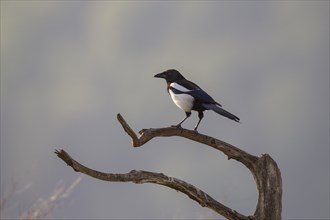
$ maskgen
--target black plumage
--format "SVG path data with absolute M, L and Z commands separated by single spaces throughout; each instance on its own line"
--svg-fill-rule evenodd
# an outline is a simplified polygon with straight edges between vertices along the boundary
M 180 108 L 185 111 L 186 117 L 176 126 L 180 126 L 191 114 L 192 110 L 199 112 L 198 113 L 199 120 L 194 129 L 196 131 L 204 115 L 204 110 L 211 110 L 234 121 L 239 122 L 239 118 L 231 113 L 221 108 L 222 106 L 196 84 L 184 78 L 176 69 L 171 69 L 155 75 L 154 77 L 160 78 L 164 78 L 167 83 L 167 90 L 171 96 L 174 103 Z

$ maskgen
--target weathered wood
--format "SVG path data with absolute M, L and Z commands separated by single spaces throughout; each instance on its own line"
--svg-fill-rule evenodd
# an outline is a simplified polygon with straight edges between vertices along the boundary
M 119 174 L 111 173 L 105 173 L 94 170 L 84 166 L 73 159 L 68 153 L 61 149 L 54 151 L 57 155 L 77 172 L 80 172 L 95 178 L 107 181 L 118 182 L 152 183 L 166 186 L 186 194 L 190 198 L 199 203 L 201 206 L 210 208 L 227 219 L 240 220 L 246 220 L 250 219 L 261 220 L 277 220 L 281 219 L 282 201 L 282 183 L 280 171 L 275 161 L 267 154 L 262 155 L 259 157 L 252 155 L 236 147 L 217 139 L 194 131 L 176 127 L 157 128 L 143 129 L 139 132 L 139 136 L 132 130 L 128 124 L 119 113 L 117 118 L 126 133 L 131 137 L 133 147 L 139 147 L 156 137 L 162 137 L 179 136 L 207 145 L 224 153 L 229 159 L 233 159 L 241 163 L 249 169 L 255 180 L 258 192 L 258 201 L 255 212 L 252 216 L 246 216 L 236 211 L 231 209 L 215 200 L 206 193 L 194 186 L 184 181 L 173 177 L 169 177 L 161 173 L 156 173 L 145 171 L 139 171 L 133 170 L 128 173 Z
M 59 158 L 60 158 L 70 166 L 77 172 L 80 172 L 97 179 L 114 182 L 131 182 L 139 184 L 146 183 L 152 183 L 162 185 L 174 189 L 183 193 L 193 200 L 199 203 L 203 207 L 207 207 L 212 209 L 219 214 L 229 219 L 242 220 L 248 220 L 249 218 L 227 207 L 214 199 L 206 193 L 192 185 L 182 180 L 172 177 L 167 176 L 161 173 L 157 173 L 139 170 L 133 170 L 128 173 L 115 174 L 113 173 L 105 173 L 94 170 L 84 166 L 75 160 L 64 150 L 60 149 L 55 151 Z

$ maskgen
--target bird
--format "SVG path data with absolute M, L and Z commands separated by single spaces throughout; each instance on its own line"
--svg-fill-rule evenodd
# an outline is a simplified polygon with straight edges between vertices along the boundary
M 153 76 L 157 78 L 162 78 L 166 80 L 167 86 L 167 91 L 171 97 L 173 102 L 181 109 L 186 113 L 186 117 L 178 123 L 175 127 L 181 127 L 181 125 L 185 120 L 191 116 L 191 111 L 197 111 L 199 119 L 194 129 L 195 132 L 204 116 L 203 112 L 207 110 L 211 110 L 215 112 L 236 122 L 240 122 L 239 118 L 233 114 L 223 109 L 221 104 L 217 102 L 208 94 L 203 90 L 196 84 L 186 79 L 180 72 L 175 69 L 170 69 Z

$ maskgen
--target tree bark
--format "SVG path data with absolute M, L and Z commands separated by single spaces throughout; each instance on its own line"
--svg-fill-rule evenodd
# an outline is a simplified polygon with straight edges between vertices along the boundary
M 139 138 L 120 114 L 116 116 L 125 131 L 131 137 L 133 147 L 140 147 L 150 140 L 156 137 L 161 137 L 180 136 L 212 147 L 224 153 L 229 159 L 233 159 L 240 162 L 248 168 L 254 177 L 257 186 L 258 194 L 258 201 L 254 215 L 246 216 L 222 204 L 214 199 L 206 193 L 194 186 L 182 180 L 167 176 L 161 173 L 156 173 L 145 171 L 139 171 L 133 170 L 128 173 L 121 174 L 107 173 L 103 173 L 84 166 L 76 161 L 65 151 L 61 149 L 54 151 L 57 155 L 77 172 L 80 172 L 95 178 L 107 181 L 118 182 L 151 183 L 167 186 L 183 193 L 204 207 L 208 207 L 224 217 L 228 219 L 239 220 L 246 220 L 250 219 L 261 220 L 277 220 L 281 219 L 282 200 L 282 183 L 280 171 L 276 163 L 268 154 L 264 154 L 259 157 L 249 154 L 242 150 L 227 143 L 209 136 L 194 131 L 176 127 L 142 129 L 139 133 Z

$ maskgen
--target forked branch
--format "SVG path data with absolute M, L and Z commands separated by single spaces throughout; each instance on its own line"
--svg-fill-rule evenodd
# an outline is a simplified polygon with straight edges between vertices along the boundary
M 155 137 L 162 137 L 179 136 L 201 143 L 212 147 L 222 152 L 227 155 L 228 159 L 234 159 L 242 163 L 250 169 L 253 169 L 255 163 L 259 158 L 248 153 L 227 143 L 209 136 L 199 133 L 193 130 L 189 130 L 179 127 L 154 128 L 146 129 L 142 129 L 139 133 L 140 136 L 138 137 L 125 120 L 121 115 L 122 114 L 117 114 L 117 118 L 120 123 L 127 134 L 131 137 L 132 141 L 132 145 L 135 147 L 139 147 L 143 145 Z
M 151 183 L 167 186 L 183 193 L 200 204 L 201 206 L 209 208 L 228 219 L 239 220 L 246 220 L 251 219 L 260 220 L 265 219 L 276 220 L 281 219 L 281 206 L 282 186 L 281 175 L 276 163 L 269 155 L 265 154 L 260 157 L 254 156 L 227 143 L 209 136 L 193 131 L 176 127 L 142 129 L 139 133 L 139 137 L 132 129 L 120 114 L 116 116 L 127 134 L 131 137 L 133 147 L 139 147 L 155 137 L 160 137 L 179 136 L 210 146 L 224 153 L 230 159 L 234 159 L 245 165 L 251 172 L 256 182 L 259 195 L 256 210 L 253 216 L 245 216 L 227 207 L 214 199 L 203 191 L 192 185 L 182 180 L 164 175 L 165 174 L 145 171 L 139 171 L 133 170 L 128 173 L 119 174 L 109 173 L 105 173 L 94 170 L 84 166 L 73 159 L 68 153 L 61 149 L 54 151 L 57 155 L 77 172 L 80 172 L 95 178 L 107 181 L 118 182 Z

